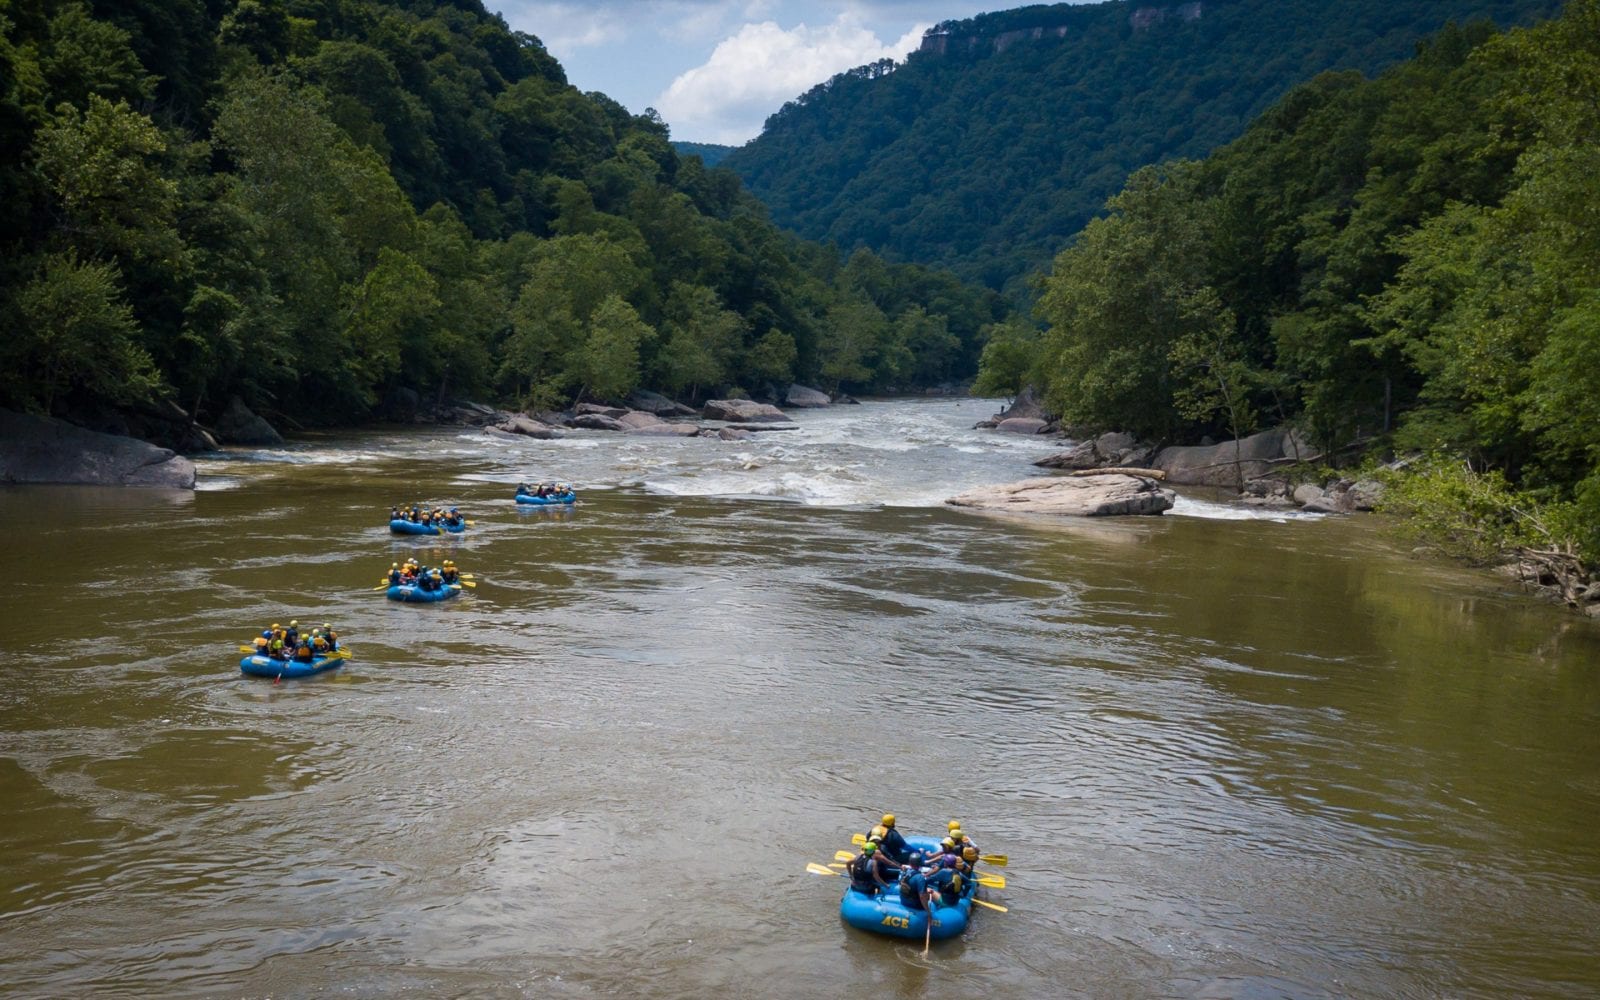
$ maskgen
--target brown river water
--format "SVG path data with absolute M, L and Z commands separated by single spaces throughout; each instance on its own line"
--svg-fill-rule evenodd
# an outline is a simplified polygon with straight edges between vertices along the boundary
M 76 997 L 1561 997 L 1600 996 L 1600 626 L 1532 600 L 1493 576 L 1417 557 L 1377 519 L 1268 515 L 1189 495 L 1166 517 L 1098 522 L 1002 520 L 942 507 L 937 500 L 974 485 L 1026 477 L 1049 444 L 968 431 L 994 405 L 968 401 L 879 403 L 800 416 L 801 428 L 744 442 L 644 440 L 596 433 L 523 444 L 455 430 L 357 433 L 205 459 L 195 494 L 67 488 L 0 488 L 10 567 L 0 646 L 0 997 Z M 922 947 L 849 929 L 837 918 L 841 879 L 807 875 L 889 809 L 907 832 L 932 832 L 953 817 L 1010 866 L 963 938 Z M 335 621 L 355 656 L 341 671 L 283 684 L 240 676 L 236 646 L 267 623 Z M 390 563 L 414 552 L 426 563 L 451 556 L 479 585 L 442 606 L 395 605 L 373 590 Z M 390 536 L 388 505 L 417 497 L 457 502 L 476 524 L 446 544 Z M 571 513 L 517 510 L 510 487 L 526 477 L 572 478 L 582 499 Z

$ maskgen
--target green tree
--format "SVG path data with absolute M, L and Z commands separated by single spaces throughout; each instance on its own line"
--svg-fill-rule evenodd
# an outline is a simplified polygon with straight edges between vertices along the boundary
M 139 342 L 139 332 L 131 310 L 123 300 L 116 270 L 111 264 L 80 260 L 73 252 L 44 257 L 36 276 L 18 291 L 15 304 L 15 328 L 21 335 L 8 339 L 5 349 L 6 361 L 0 367 L 7 382 L 5 396 L 49 415 L 74 391 L 81 401 L 101 399 L 120 405 L 151 401 L 162 390 L 162 381 L 149 356 Z

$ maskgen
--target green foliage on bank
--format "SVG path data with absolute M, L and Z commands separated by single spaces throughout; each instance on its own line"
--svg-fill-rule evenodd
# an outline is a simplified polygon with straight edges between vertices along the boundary
M 1546 512 L 1515 523 L 1544 525 L 1551 545 L 1600 554 L 1600 297 L 1600 0 L 1573 0 L 1558 20 L 1500 35 L 1484 25 L 1447 29 L 1413 60 L 1371 81 L 1353 73 L 1327 74 L 1289 93 L 1237 141 L 1202 161 L 1179 161 L 1138 171 L 1045 278 L 1039 313 L 1048 326 L 1031 371 L 1053 407 L 1071 424 L 1126 428 L 1158 440 L 1247 433 L 1261 423 L 1295 423 L 1332 459 L 1366 448 L 1456 456 L 1478 483 L 1432 476 L 1439 499 L 1508 495 L 1502 506 Z
M 617 398 L 640 386 L 694 397 L 740 385 L 756 391 L 795 379 L 853 391 L 920 386 L 972 375 L 989 325 L 1005 317 L 997 297 L 945 274 L 806 243 L 777 229 L 732 173 L 677 155 L 659 118 L 633 115 L 602 95 L 578 93 L 536 37 L 514 32 L 474 0 L 36 0 L 0 0 L 0 324 L 0 406 L 71 415 L 173 404 L 205 420 L 237 395 L 268 416 L 302 424 L 366 419 L 409 390 L 426 402 L 466 395 L 554 405 L 581 396 Z
M 1035 5 L 938 25 L 926 43 L 946 50 L 914 52 L 902 65 L 885 60 L 834 76 L 768 118 L 762 135 L 724 159 L 771 208 L 773 219 L 808 238 L 873 249 L 891 259 L 946 266 L 966 278 L 1025 299 L 1028 276 L 1047 265 L 1136 168 L 1175 157 L 1197 157 L 1234 138 L 1291 87 L 1331 68 L 1373 73 L 1412 54 L 1416 43 L 1453 19 L 1524 23 L 1559 11 L 1560 0 L 1217 0 Z

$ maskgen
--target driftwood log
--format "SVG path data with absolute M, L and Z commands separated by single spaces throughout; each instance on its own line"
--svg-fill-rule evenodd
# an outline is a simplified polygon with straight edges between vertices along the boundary
M 1165 470 L 1147 468 L 1125 467 L 1090 469 L 1071 471 L 1068 475 L 1075 477 L 1084 477 L 1100 475 L 1124 475 L 1135 476 L 1157 480 L 1164 480 L 1166 476 Z

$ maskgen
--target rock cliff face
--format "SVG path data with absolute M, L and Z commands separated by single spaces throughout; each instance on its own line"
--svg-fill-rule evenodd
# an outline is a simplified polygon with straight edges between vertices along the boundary
M 132 486 L 193 489 L 196 475 L 193 463 L 169 450 L 136 439 L 86 430 L 59 420 L 0 410 L 0 484 L 44 484 L 51 483 L 114 486 Z
M 968 54 L 990 55 L 1002 53 L 1020 42 L 1067 37 L 1069 25 L 1045 23 L 1033 26 L 980 34 L 959 34 L 935 28 L 923 36 L 918 52 L 935 55 Z M 1204 12 L 1203 0 L 1191 0 L 1177 4 L 1140 6 L 1129 13 L 1129 23 L 1135 31 L 1147 30 L 1168 21 L 1185 22 L 1200 20 Z M 1042 18 L 1051 16 L 1047 7 L 1041 11 Z

